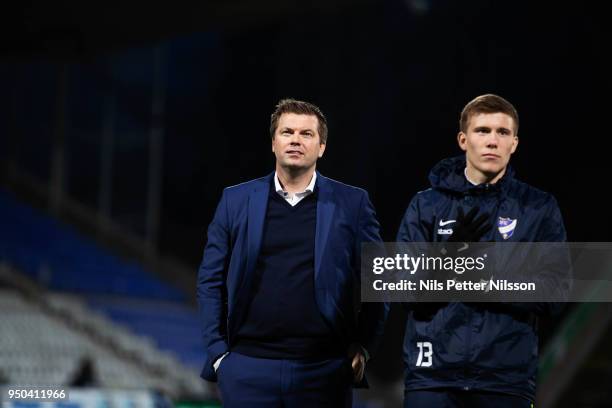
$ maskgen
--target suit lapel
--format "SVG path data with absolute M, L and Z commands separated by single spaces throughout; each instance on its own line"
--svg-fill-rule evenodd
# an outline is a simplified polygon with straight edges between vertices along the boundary
M 333 190 L 328 180 L 317 172 L 317 181 L 319 190 L 317 204 L 316 232 L 315 237 L 315 282 L 317 281 L 323 256 L 329 236 L 335 208 L 335 204 L 333 194 Z
M 235 332 L 236 324 L 242 321 L 247 306 L 251 295 L 250 289 L 253 278 L 254 271 L 261 244 L 267 205 L 272 174 L 258 182 L 250 193 L 248 198 L 247 219 L 246 265 L 244 270 L 240 269 L 240 274 L 237 294 L 233 305 L 230 305 L 230 317 L 228 335 L 228 340 L 232 343 L 232 337 Z
M 250 193 L 248 207 L 248 241 L 247 264 L 246 274 L 250 277 L 254 270 L 261 246 L 261 243 L 268 199 L 272 174 L 266 178 Z

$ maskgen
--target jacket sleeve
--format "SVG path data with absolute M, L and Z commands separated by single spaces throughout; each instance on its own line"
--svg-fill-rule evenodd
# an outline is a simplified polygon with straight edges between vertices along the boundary
M 226 276 L 230 255 L 229 219 L 227 205 L 227 196 L 225 190 L 215 212 L 214 217 L 208 228 L 207 239 L 202 261 L 199 268 L 197 284 L 197 297 L 204 347 L 205 361 L 201 376 L 209 381 L 216 381 L 216 376 L 213 366 L 216 359 L 228 351 L 226 324 L 227 316 L 227 297 Z
M 421 192 L 413 197 L 404 215 L 399 228 L 396 239 L 399 242 L 433 242 L 432 229 L 434 215 L 428 214 L 424 214 L 421 205 Z
M 384 302 L 362 302 L 358 316 L 357 327 L 357 340 L 361 346 L 365 348 L 367 352 L 370 356 L 374 354 L 382 338 L 385 323 L 390 305 Z M 367 193 L 364 193 L 361 200 L 358 224 L 358 231 L 355 250 L 358 255 L 358 259 L 357 266 L 361 265 L 361 252 L 363 243 L 374 242 L 382 243 L 379 231 L 379 224 L 376 218 L 374 207 L 370 201 Z
M 424 203 L 424 198 L 423 193 L 418 193 L 412 199 L 404 215 L 399 228 L 396 239 L 397 243 L 410 243 L 413 245 L 404 246 L 398 245 L 398 252 L 413 251 L 418 251 L 418 252 L 431 250 L 430 243 L 434 242 L 433 229 L 434 231 L 435 215 L 432 206 L 428 203 Z M 416 299 L 412 298 L 402 303 L 403 308 L 409 311 L 412 311 L 422 317 L 430 317 L 433 313 L 446 304 L 443 302 L 421 302 Z M 422 246 L 417 243 L 424 243 Z M 422 247 L 422 249 L 417 248 Z
M 538 266 L 532 279 L 538 285 L 545 288 L 547 296 L 553 299 L 567 300 L 571 287 L 572 272 L 569 251 L 564 244 L 556 245 L 551 244 L 538 247 L 540 253 Z M 555 198 L 550 196 L 545 206 L 542 223 L 533 242 L 552 243 L 566 243 L 566 232 L 559 207 Z M 529 312 L 538 315 L 556 315 L 563 309 L 565 302 L 555 302 L 512 302 L 504 303 L 505 307 L 516 312 Z

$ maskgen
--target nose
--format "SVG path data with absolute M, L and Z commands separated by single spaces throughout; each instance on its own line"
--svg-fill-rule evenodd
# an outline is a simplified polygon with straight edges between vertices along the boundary
M 299 145 L 300 143 L 300 138 L 297 132 L 295 132 L 291 135 L 290 142 L 293 145 Z
M 486 146 L 489 148 L 497 148 L 498 146 L 498 137 L 496 133 L 492 132 L 491 132 L 488 137 Z

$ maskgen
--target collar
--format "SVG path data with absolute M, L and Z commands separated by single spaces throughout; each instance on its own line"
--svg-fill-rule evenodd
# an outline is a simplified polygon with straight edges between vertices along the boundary
M 474 186 L 476 186 L 479 184 L 471 180 L 468 176 L 467 171 L 467 167 L 465 167 L 464 172 L 465 177 L 468 182 Z
M 311 193 L 315 190 L 314 189 L 317 177 L 317 172 L 315 171 L 309 183 L 306 188 L 301 192 L 295 194 L 300 195 L 301 195 L 305 193 Z M 288 195 L 287 194 L 287 193 L 282 186 L 278 177 L 278 175 L 276 171 L 274 173 L 274 179 L 275 191 L 282 196 Z

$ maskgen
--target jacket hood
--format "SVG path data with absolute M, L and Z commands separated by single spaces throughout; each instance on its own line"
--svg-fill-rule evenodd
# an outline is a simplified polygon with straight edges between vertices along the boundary
M 475 190 L 502 190 L 508 183 L 508 181 L 514 178 L 514 172 L 509 164 L 504 175 L 496 184 L 483 184 L 476 186 L 472 185 L 466 178 L 464 173 L 466 166 L 466 162 L 465 155 L 444 159 L 435 165 L 432 169 L 429 175 L 430 182 L 433 188 L 443 190 L 459 193 L 464 193 Z

